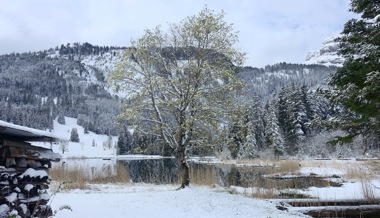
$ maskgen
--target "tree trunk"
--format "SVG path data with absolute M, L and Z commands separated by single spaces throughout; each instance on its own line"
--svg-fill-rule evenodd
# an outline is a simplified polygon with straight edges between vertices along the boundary
M 181 184 L 180 189 L 189 186 L 190 181 L 189 174 L 189 167 L 186 158 L 185 146 L 182 145 L 179 149 L 177 155 L 178 162 L 180 173 Z

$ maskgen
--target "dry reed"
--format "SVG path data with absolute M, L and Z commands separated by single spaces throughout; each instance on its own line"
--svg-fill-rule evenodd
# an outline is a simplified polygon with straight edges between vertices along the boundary
M 275 173 L 280 174 L 289 174 L 296 173 L 300 168 L 300 162 L 296 160 L 280 160 L 274 159 L 276 160 L 268 159 L 240 159 L 242 160 L 231 161 L 227 162 L 231 164 L 247 165 L 251 165 L 259 167 L 266 167 L 267 171 L 266 173 L 269 174 Z
M 375 193 L 375 188 L 373 184 L 372 184 L 370 180 L 366 179 L 362 179 L 361 181 L 362 193 L 364 198 L 368 200 L 367 201 L 371 203 L 375 203 L 377 200 Z
M 80 167 L 73 169 L 68 169 L 64 166 L 58 166 L 49 170 L 49 175 L 53 180 L 54 181 L 59 183 L 63 185 L 65 189 L 82 189 L 86 188 L 86 184 L 88 180 L 83 172 L 86 170 Z
M 194 184 L 198 185 L 202 185 L 211 186 L 217 184 L 217 179 L 214 166 L 208 165 L 204 166 L 200 165 L 195 165 L 194 167 L 190 168 L 190 181 Z
M 256 188 L 252 190 L 252 197 L 256 198 L 265 199 L 271 199 L 278 198 L 279 193 L 278 189 L 274 187 L 272 188 L 264 188 L 254 187 Z
M 129 173 L 125 168 L 125 167 L 121 165 L 117 165 L 116 171 L 116 175 L 112 176 L 103 177 L 101 176 L 96 177 L 89 182 L 94 183 L 103 184 L 106 183 L 129 183 L 130 181 L 130 177 Z
M 110 169 L 106 168 L 101 171 L 91 172 L 91 170 L 83 167 L 68 168 L 64 166 L 58 166 L 49 170 L 49 176 L 56 182 L 61 183 L 64 189 L 87 189 L 87 184 L 92 183 L 128 183 L 130 180 L 129 174 L 126 169 L 122 166 L 117 166 L 116 173 L 112 173 Z
M 278 162 L 279 168 L 278 166 L 277 173 L 284 174 L 294 174 L 298 172 L 301 166 L 302 165 L 298 162 L 300 161 L 290 160 L 282 160 Z

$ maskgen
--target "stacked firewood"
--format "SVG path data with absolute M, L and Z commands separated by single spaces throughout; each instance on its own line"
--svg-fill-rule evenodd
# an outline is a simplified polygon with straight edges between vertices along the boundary
M 0 218 L 2 217 L 2 214 L 16 214 L 21 217 L 45 217 L 50 216 L 52 212 L 50 207 L 47 204 L 50 198 L 48 191 L 51 180 L 48 175 L 48 170 L 51 166 L 51 161 L 59 161 L 60 157 L 58 154 L 52 152 L 52 150 L 34 146 L 28 143 L 22 142 L 10 142 L 4 141 L 0 147 Z

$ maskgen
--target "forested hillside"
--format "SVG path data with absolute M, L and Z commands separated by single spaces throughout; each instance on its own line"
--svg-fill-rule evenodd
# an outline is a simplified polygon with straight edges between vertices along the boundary
M 119 134 L 113 125 L 118 111 L 118 102 L 107 90 L 107 84 L 105 80 L 105 73 L 110 70 L 105 66 L 96 66 L 95 62 L 94 66 L 83 64 L 85 58 L 97 57 L 112 64 L 112 60 L 116 58 L 116 53 L 120 49 L 104 47 L 94 47 L 87 43 L 82 45 L 76 44 L 73 46 L 68 45 L 46 51 L 29 53 L 4 55 L 0 56 L 0 115 L 2 120 L 39 129 L 52 129 L 53 119 L 59 116 L 61 117 L 66 116 L 77 118 L 79 123 L 87 129 L 95 132 L 99 134 Z
M 310 89 L 314 89 L 318 87 L 327 85 L 327 78 L 338 69 L 334 66 L 327 66 L 313 64 L 311 65 L 283 63 L 265 66 L 265 68 L 259 68 L 245 67 L 242 71 L 238 73 L 239 78 L 240 78 L 248 84 L 248 92 L 243 94 L 247 96 L 256 95 L 262 98 L 266 98 L 279 92 L 284 87 L 294 84 L 307 86 Z
M 59 46 L 44 51 L 19 54 L 15 53 L 0 56 L 0 119 L 13 123 L 40 129 L 53 129 L 53 120 L 57 118 L 59 122 L 64 122 L 63 116 L 78 118 L 78 124 L 84 127 L 86 131 L 92 131 L 99 134 L 119 135 L 119 150 L 121 154 L 130 153 L 163 154 L 168 152 L 163 150 L 156 138 L 134 132 L 125 125 L 120 126 L 116 125 L 120 102 L 124 100 L 121 93 L 113 93 L 108 86 L 106 78 L 119 60 L 119 56 L 125 48 L 94 46 L 88 43 L 81 44 L 76 43 Z M 260 152 L 267 151 L 276 155 L 290 154 L 295 155 L 300 149 L 301 144 L 319 134 L 323 129 L 320 124 L 325 120 L 332 118 L 339 108 L 331 104 L 321 95 L 314 91 L 319 87 L 327 86 L 327 78 L 336 71 L 336 67 L 328 67 L 321 65 L 311 65 L 281 63 L 263 68 L 246 67 L 236 72 L 239 78 L 247 83 L 246 88 L 241 91 L 237 99 L 243 104 L 235 109 L 241 118 L 230 120 L 223 135 L 218 135 L 219 139 L 209 143 L 213 145 L 207 148 L 192 148 L 190 153 L 203 155 L 210 154 L 216 154 L 237 158 L 253 157 L 258 156 Z M 224 146 L 215 146 L 221 138 L 226 142 Z

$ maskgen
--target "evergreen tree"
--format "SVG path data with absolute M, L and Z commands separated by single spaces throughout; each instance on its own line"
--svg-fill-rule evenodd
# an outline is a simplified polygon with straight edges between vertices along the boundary
M 78 142 L 80 141 L 78 132 L 76 128 L 72 128 L 71 132 L 70 141 L 73 142 Z
M 232 158 L 239 158 L 239 159 L 255 157 L 257 154 L 256 125 L 255 112 L 252 107 L 256 106 L 251 102 L 245 105 L 244 104 L 236 105 L 235 111 L 232 116 L 230 116 L 228 123 L 228 130 L 227 138 L 222 142 L 228 144 L 228 148 L 230 152 Z
M 127 145 L 125 143 L 126 139 L 125 134 L 121 133 L 120 134 L 118 138 L 117 145 L 117 151 L 118 151 L 117 153 L 118 155 L 122 155 L 127 153 L 126 149 Z
M 131 150 L 131 141 L 132 137 L 127 127 L 128 126 L 124 126 L 121 130 L 119 134 L 118 141 L 117 140 L 118 153 L 121 154 L 126 154 L 130 152 Z
M 315 103 L 313 103 L 312 96 L 305 85 L 301 86 L 295 85 L 294 83 L 289 87 L 284 87 L 281 91 L 278 96 L 277 105 L 277 112 L 278 116 L 279 126 L 282 131 L 284 138 L 285 146 L 288 151 L 292 154 L 296 153 L 298 148 L 297 145 L 301 142 L 305 141 L 311 134 L 312 128 L 312 123 L 315 118 L 317 109 Z
M 255 157 L 255 156 L 257 152 L 257 142 L 255 136 L 255 130 L 252 122 L 248 122 L 243 125 L 244 131 L 240 133 L 242 133 L 244 134 L 242 139 L 239 143 L 239 149 L 237 154 L 237 158 L 242 159 L 246 158 L 250 158 Z
M 242 125 L 240 122 L 240 120 L 236 121 L 231 121 L 228 127 L 228 139 L 227 144 L 229 145 L 228 148 L 231 154 L 231 157 L 234 159 L 238 158 L 239 151 L 241 150 L 240 147 L 242 146 L 243 142 L 243 130 Z
M 62 112 L 60 112 L 58 116 L 58 120 L 57 118 L 58 123 L 65 125 L 63 124 L 65 124 L 65 120 L 64 113 Z
M 378 0 L 352 0 L 350 10 L 361 15 L 361 18 L 349 20 L 345 25 L 341 36 L 337 40 L 339 43 L 339 54 L 347 58 L 342 67 L 337 70 L 336 74 L 332 76 L 330 84 L 335 88 L 329 95 L 330 99 L 341 104 L 352 112 L 351 116 L 341 117 L 339 123 L 342 129 L 347 131 L 347 136 L 339 137 L 333 142 L 351 142 L 353 138 L 359 135 L 364 135 L 366 138 L 372 136 L 379 138 L 380 134 L 380 64 L 379 60 L 380 56 L 380 4 Z M 374 140 L 378 146 L 380 140 Z
M 265 135 L 268 147 L 273 150 L 273 152 L 276 158 L 279 158 L 279 156 L 283 155 L 285 151 L 283 138 L 280 132 L 280 128 L 278 124 L 278 120 L 276 114 L 276 107 L 274 103 L 273 102 L 266 106 L 266 109 L 267 107 L 265 119 L 266 119 L 265 125 L 266 123 L 265 130 Z
M 305 106 L 303 101 L 302 100 L 302 95 L 299 88 L 295 86 L 295 84 L 294 83 L 290 89 L 290 95 L 288 101 L 288 111 L 290 112 L 289 117 L 289 126 L 287 138 L 288 142 L 288 145 L 295 145 L 299 144 L 297 143 L 306 139 L 306 129 L 305 124 L 307 121 L 307 117 L 306 106 Z
M 257 151 L 265 146 L 265 138 L 264 134 L 265 130 L 263 117 L 264 115 L 263 114 L 262 99 L 261 99 L 255 94 L 254 94 L 251 101 L 247 107 L 247 120 L 254 126 L 250 127 L 252 135 L 254 138 Z
M 302 85 L 300 91 L 302 104 L 304 105 L 305 113 L 306 117 L 305 118 L 305 123 L 308 122 L 309 122 L 314 118 L 315 112 L 315 106 L 313 105 L 312 96 L 309 94 L 308 89 L 306 85 Z
M 84 125 L 84 134 L 88 134 L 89 132 L 89 130 L 88 125 Z
M 291 127 L 289 126 L 290 120 L 289 102 L 290 93 L 288 88 L 284 87 L 283 87 L 278 96 L 277 105 L 276 111 L 277 111 L 278 116 L 278 120 L 280 127 L 284 133 L 285 135 L 289 132 Z M 267 111 L 269 109 L 268 107 Z

